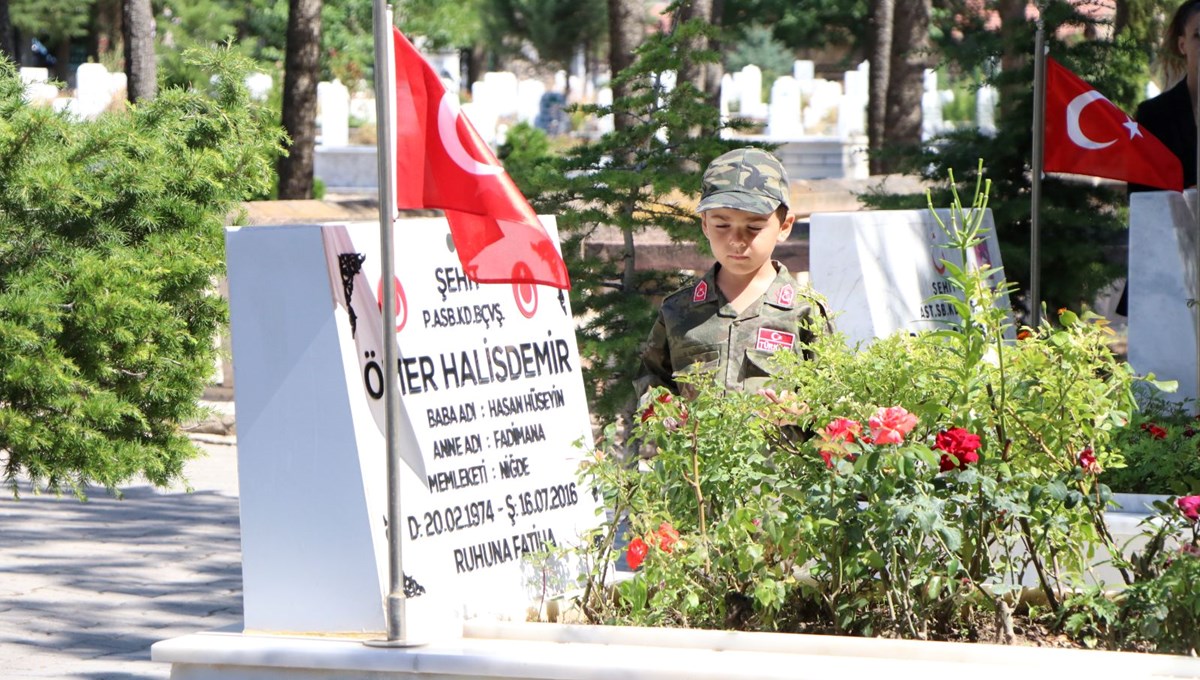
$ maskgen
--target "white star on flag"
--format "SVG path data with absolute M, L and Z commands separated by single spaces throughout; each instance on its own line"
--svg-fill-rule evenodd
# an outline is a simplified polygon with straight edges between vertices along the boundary
M 1129 130 L 1129 139 L 1131 140 L 1138 136 L 1142 136 L 1142 133 L 1138 124 L 1133 120 L 1127 116 L 1127 122 L 1121 124 Z

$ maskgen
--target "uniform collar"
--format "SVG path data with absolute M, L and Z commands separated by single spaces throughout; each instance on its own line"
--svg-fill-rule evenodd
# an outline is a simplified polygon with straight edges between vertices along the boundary
M 794 309 L 796 302 L 797 293 L 795 281 L 784 264 L 778 261 L 771 260 L 777 272 L 775 278 L 763 296 L 763 302 L 780 309 Z M 716 282 L 716 274 L 720 264 L 714 264 L 692 288 L 692 306 L 714 302 L 724 303 Z

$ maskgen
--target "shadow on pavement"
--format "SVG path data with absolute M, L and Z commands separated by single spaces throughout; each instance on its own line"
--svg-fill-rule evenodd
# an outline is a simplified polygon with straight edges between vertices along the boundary
M 161 492 L 149 487 L 126 488 L 124 500 L 98 495 L 84 504 L 72 497 L 36 496 L 23 489 L 21 500 L 0 496 L 0 677 L 69 677 L 117 679 L 169 677 L 169 667 L 149 662 L 150 646 L 158 640 L 242 622 L 238 498 L 212 491 Z

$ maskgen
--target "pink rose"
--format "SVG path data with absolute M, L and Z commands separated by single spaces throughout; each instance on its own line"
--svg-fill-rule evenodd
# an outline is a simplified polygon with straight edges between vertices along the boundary
M 1193 521 L 1200 519 L 1200 496 L 1194 495 L 1178 498 L 1176 502 L 1178 507 L 1184 516 Z
M 858 437 L 861 436 L 862 428 L 861 424 L 857 421 L 845 418 L 836 418 L 828 424 L 822 433 L 827 441 L 835 441 L 842 440 L 851 443 L 856 442 Z
M 868 423 L 871 439 L 876 444 L 900 444 L 917 423 L 918 419 L 902 407 L 898 406 L 881 408 L 869 418 Z

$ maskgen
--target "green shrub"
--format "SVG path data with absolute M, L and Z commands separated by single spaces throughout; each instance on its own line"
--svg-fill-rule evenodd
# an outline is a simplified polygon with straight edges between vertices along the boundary
M 82 498 L 88 485 L 100 485 L 114 493 L 117 485 L 140 475 L 158 486 L 182 479 L 183 463 L 198 453 L 179 425 L 197 415 L 197 399 L 213 374 L 216 335 L 226 321 L 227 308 L 212 286 L 223 269 L 223 224 L 244 196 L 264 191 L 273 179 L 271 160 L 280 149 L 281 133 L 248 98 L 243 82 L 247 64 L 225 51 L 191 55 L 196 65 L 214 77 L 210 92 L 170 88 L 150 102 L 85 123 L 23 101 L 21 82 L 9 63 L 0 64 L 0 295 L 0 445 L 5 477 L 14 495 L 23 476 L 38 490 L 69 491 Z

